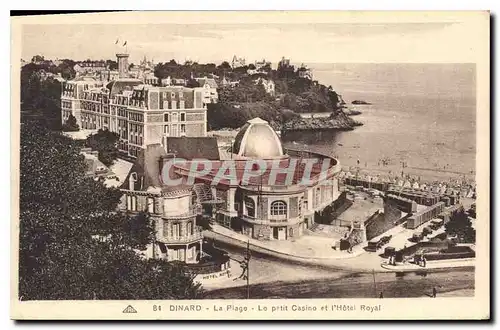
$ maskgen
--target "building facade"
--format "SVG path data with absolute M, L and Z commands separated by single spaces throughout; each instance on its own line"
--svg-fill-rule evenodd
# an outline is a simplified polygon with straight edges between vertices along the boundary
M 275 96 L 275 84 L 273 80 L 269 79 L 260 78 L 256 80 L 255 79 L 255 84 L 262 84 L 267 94 L 272 95 L 270 96 Z
M 141 212 L 149 214 L 153 222 L 156 234 L 152 249 L 152 258 L 159 259 L 164 259 L 170 262 L 176 261 L 189 264 L 198 263 L 203 255 L 203 237 L 201 229 L 197 223 L 198 208 L 193 190 L 188 187 L 170 187 L 163 185 L 160 181 L 160 167 L 158 162 L 168 157 L 163 146 L 157 145 L 149 145 L 147 149 L 141 150 L 141 154 L 132 167 L 120 190 L 124 193 L 120 206 L 122 210 L 134 214 Z
M 289 240 L 303 235 L 306 229 L 311 227 L 314 222 L 315 212 L 320 211 L 335 201 L 339 195 L 337 174 L 341 171 L 337 160 L 323 155 L 302 151 L 284 150 L 278 136 L 266 121 L 256 118 L 247 123 L 239 132 L 231 149 L 232 153 L 230 159 L 212 161 L 210 173 L 197 178 L 197 189 L 205 193 L 197 195 L 204 196 L 199 202 L 203 207 L 204 215 L 213 218 L 219 224 L 256 239 L 267 240 Z M 246 182 L 241 176 L 248 170 L 244 167 L 253 160 L 264 161 L 268 166 L 268 170 Z M 289 183 L 282 174 L 272 179 L 271 169 L 273 162 L 278 162 L 281 169 L 286 172 L 292 169 L 293 178 Z M 305 164 L 299 161 L 306 158 L 313 158 L 318 160 L 311 169 L 308 184 L 302 184 L 302 175 L 305 171 Z M 175 173 L 181 177 L 195 176 L 192 172 L 190 162 L 174 165 Z M 234 165 L 237 178 L 234 182 L 220 176 L 219 169 Z M 324 159 L 329 160 L 324 168 Z
M 119 73 L 121 78 L 111 82 L 104 87 L 103 83 L 94 79 L 82 78 L 65 83 L 61 97 L 62 119 L 63 123 L 67 120 L 70 114 L 74 115 L 79 126 L 83 129 L 89 129 L 93 130 L 107 129 L 120 135 L 118 147 L 121 152 L 132 157 L 137 157 L 139 150 L 144 148 L 149 144 L 160 143 L 164 144 L 167 137 L 172 136 L 201 137 L 206 136 L 207 131 L 206 104 L 210 102 L 210 95 L 206 95 L 207 91 L 205 87 L 193 88 L 188 88 L 181 86 L 167 86 L 163 87 L 144 84 L 142 80 L 132 78 L 128 78 L 127 70 L 128 66 L 127 57 L 119 53 Z

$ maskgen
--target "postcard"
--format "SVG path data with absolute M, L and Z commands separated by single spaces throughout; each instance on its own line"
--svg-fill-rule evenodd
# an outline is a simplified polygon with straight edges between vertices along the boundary
M 12 121 L 11 318 L 18 320 L 185 320 L 279 319 L 366 320 L 490 319 L 490 174 L 490 121 L 489 12 L 278 11 L 188 12 L 167 11 L 70 14 L 12 17 Z

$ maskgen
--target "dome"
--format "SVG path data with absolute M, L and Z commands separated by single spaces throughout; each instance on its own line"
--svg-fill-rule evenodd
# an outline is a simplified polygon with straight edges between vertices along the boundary
M 283 150 L 280 139 L 276 133 L 267 122 L 259 118 L 255 118 L 248 121 L 241 129 L 236 136 L 233 147 L 234 152 L 239 156 L 248 158 L 265 159 L 283 157 Z

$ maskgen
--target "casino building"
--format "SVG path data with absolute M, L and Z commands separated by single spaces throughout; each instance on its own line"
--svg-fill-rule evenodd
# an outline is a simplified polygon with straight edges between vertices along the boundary
M 340 171 L 340 165 L 336 159 L 315 153 L 285 149 L 276 133 L 267 122 L 258 117 L 247 122 L 238 133 L 233 144 L 227 149 L 219 150 L 215 138 L 205 137 L 194 138 L 182 137 L 168 137 L 161 143 L 148 145 L 140 151 L 135 163 L 121 188 L 124 193 L 122 208 L 132 211 L 147 211 L 155 216 L 157 233 L 156 254 L 172 261 L 193 262 L 200 253 L 202 237 L 197 225 L 200 219 L 211 219 L 216 223 L 253 238 L 261 240 L 291 240 L 302 235 L 314 222 L 315 212 L 321 211 L 339 197 L 337 176 Z M 253 162 L 267 163 L 268 168 L 244 181 L 245 166 Z M 206 174 L 194 173 L 198 167 L 192 164 L 199 158 L 210 160 L 210 169 Z M 165 166 L 169 161 L 171 166 L 168 175 L 174 179 L 181 179 L 182 184 L 174 186 L 164 184 Z M 234 167 L 236 175 L 230 178 L 220 168 L 226 168 L 229 164 Z M 273 165 L 278 164 L 279 171 L 273 172 Z M 317 161 L 307 166 L 306 159 Z M 181 162 L 170 162 L 175 158 L 182 158 Z M 187 178 L 195 176 L 191 184 Z

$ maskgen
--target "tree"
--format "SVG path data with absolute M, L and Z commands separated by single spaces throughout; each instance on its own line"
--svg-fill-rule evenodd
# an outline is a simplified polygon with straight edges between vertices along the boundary
M 464 209 L 461 209 L 459 212 L 453 213 L 451 217 L 449 222 L 445 224 L 445 230 L 448 235 L 452 236 L 456 235 L 459 241 L 467 243 L 475 243 L 475 230 L 472 226 L 472 223 Z
M 62 84 L 58 81 L 52 78 L 42 79 L 42 71 L 54 73 L 57 68 L 46 64 L 38 64 L 30 63 L 22 67 L 21 72 L 21 109 L 23 112 L 23 116 L 29 115 L 31 117 L 35 117 L 46 126 L 54 130 L 60 130 L 62 121 L 61 116 L 60 100 L 62 88 Z
M 33 56 L 31 62 L 33 63 L 37 63 L 42 62 L 46 59 L 43 58 L 45 57 L 40 55 L 37 55 Z
M 75 61 L 67 59 L 64 59 L 55 69 L 55 73 L 61 74 L 62 77 L 67 80 L 72 79 L 76 76 L 76 71 L 75 73 L 74 67 L 76 63 Z
M 199 82 L 194 79 L 189 79 L 186 83 L 186 87 L 191 88 L 193 88 L 200 87 L 200 86 Z
M 190 299 L 198 297 L 201 292 L 199 285 L 193 283 L 193 277 L 185 273 L 183 269 L 162 260 L 144 260 L 133 249 L 142 248 L 152 240 L 153 232 L 151 221 L 145 214 L 125 214 L 118 211 L 117 206 L 122 193 L 118 190 L 106 188 L 101 182 L 85 177 L 85 165 L 79 144 L 57 132 L 53 132 L 36 122 L 22 123 L 21 131 L 19 277 L 19 295 L 23 300 L 112 299 Z
M 95 134 L 90 135 L 86 140 L 85 145 L 93 150 L 98 151 L 98 158 L 104 165 L 109 166 L 116 160 L 118 155 L 118 151 L 117 144 L 119 140 L 119 135 L 106 129 L 105 130 L 99 129 L 99 131 Z
M 118 65 L 117 61 L 113 60 L 106 60 L 106 66 L 107 66 L 109 70 L 118 70 Z
M 62 129 L 63 131 L 70 132 L 75 131 L 79 131 L 79 126 L 78 126 L 76 118 L 71 114 L 70 115 L 64 124 L 63 123 Z

